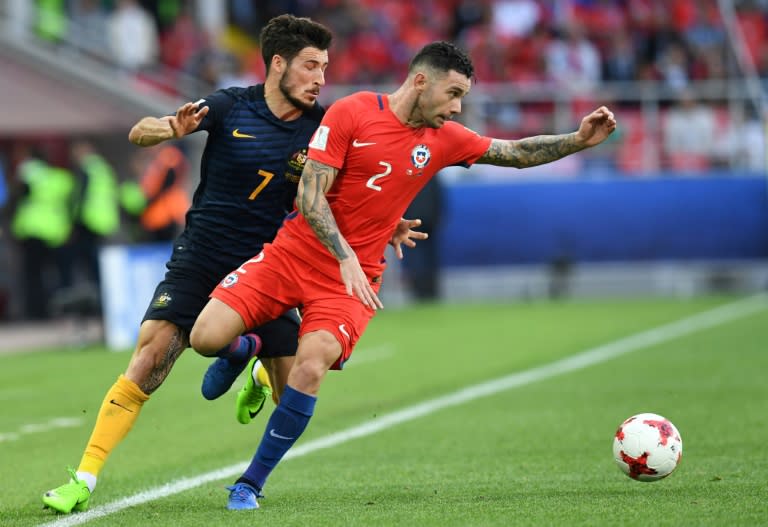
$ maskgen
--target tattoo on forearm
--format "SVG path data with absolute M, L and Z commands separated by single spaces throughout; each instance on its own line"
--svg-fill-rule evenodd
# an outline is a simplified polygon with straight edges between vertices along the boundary
M 169 374 L 171 369 L 180 355 L 188 345 L 188 336 L 185 331 L 177 327 L 169 342 L 165 355 L 160 362 L 155 365 L 145 381 L 141 383 L 139 387 L 145 394 L 150 395 L 162 384 Z
M 526 138 L 519 140 L 505 140 L 493 139 L 486 153 L 476 163 L 523 168 L 549 163 L 581 150 L 585 147 L 576 144 L 575 133 L 556 135 L 543 135 Z
M 308 160 L 302 174 L 304 188 L 297 203 L 298 208 L 316 234 L 318 238 L 334 257 L 340 260 L 347 258 L 348 254 L 340 232 L 325 195 L 334 180 L 336 169 L 323 164 Z

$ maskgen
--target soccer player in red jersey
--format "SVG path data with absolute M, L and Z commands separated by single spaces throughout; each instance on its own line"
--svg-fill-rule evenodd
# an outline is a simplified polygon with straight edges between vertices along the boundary
M 252 463 L 231 489 L 228 508 L 239 509 L 259 508 L 256 499 L 271 471 L 305 429 L 313 413 L 319 387 L 328 369 L 341 369 L 376 310 L 383 307 L 378 295 L 385 264 L 383 254 L 390 235 L 417 192 L 443 167 L 476 163 L 523 168 L 550 162 L 603 142 L 617 126 L 612 111 L 602 106 L 583 118 L 577 131 L 568 134 L 536 136 L 519 140 L 506 140 L 484 137 L 450 120 L 461 111 L 462 98 L 470 91 L 474 68 L 468 56 L 449 42 L 437 42 L 427 45 L 412 59 L 406 80 L 391 94 L 360 92 L 337 101 L 329 109 L 309 144 L 309 157 L 299 183 L 296 208 L 271 244 L 265 244 L 262 251 L 228 275 L 214 291 L 191 331 L 191 346 L 203 355 L 211 356 L 246 329 L 272 319 L 293 306 L 302 306 L 299 348 L 280 402 L 272 414 Z

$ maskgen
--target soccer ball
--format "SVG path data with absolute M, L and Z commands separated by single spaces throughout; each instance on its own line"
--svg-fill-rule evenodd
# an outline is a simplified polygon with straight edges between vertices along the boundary
M 616 432 L 613 444 L 614 459 L 621 470 L 635 480 L 650 482 L 664 478 L 673 472 L 679 463 L 682 455 L 682 439 L 676 427 L 667 419 L 659 415 L 651 413 L 641 413 L 628 418 L 621 424 Z

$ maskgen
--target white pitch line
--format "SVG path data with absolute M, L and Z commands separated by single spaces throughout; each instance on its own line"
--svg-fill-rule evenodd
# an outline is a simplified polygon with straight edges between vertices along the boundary
M 551 363 L 473 386 L 379 417 L 374 420 L 307 442 L 289 450 L 284 459 L 296 458 L 327 448 L 334 447 L 357 438 L 362 438 L 450 407 L 581 369 L 604 362 L 628 353 L 746 317 L 768 308 L 768 296 L 760 294 L 728 304 L 591 349 Z M 243 462 L 193 477 L 180 479 L 95 508 L 87 512 L 74 514 L 42 525 L 41 527 L 70 527 L 112 514 L 131 507 L 180 493 L 207 483 L 238 476 L 247 468 L 249 462 Z
M 344 369 L 347 370 L 348 368 L 360 365 L 372 363 L 387 359 L 393 356 L 395 352 L 395 347 L 389 343 L 366 349 L 356 350 L 349 362 L 344 364 Z
M 6 441 L 13 441 L 22 439 L 22 436 L 35 433 L 40 433 L 62 428 L 78 427 L 83 423 L 83 419 L 78 417 L 60 417 L 53 418 L 44 423 L 30 423 L 22 425 L 16 432 L 0 432 L 0 443 Z

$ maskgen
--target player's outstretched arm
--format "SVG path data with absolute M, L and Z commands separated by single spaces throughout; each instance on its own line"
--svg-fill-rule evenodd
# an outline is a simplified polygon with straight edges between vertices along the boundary
M 582 119 L 579 129 L 573 133 L 557 135 L 543 135 L 515 140 L 492 139 L 491 143 L 487 151 L 475 163 L 520 168 L 524 168 L 548 163 L 603 142 L 616 128 L 616 121 L 613 113 L 606 106 L 602 106 Z
M 299 183 L 296 201 L 298 210 L 305 218 L 321 242 L 339 262 L 342 280 L 346 287 L 347 294 L 357 296 L 365 305 L 375 309 L 383 306 L 371 286 L 359 263 L 356 254 L 341 233 L 325 195 L 331 187 L 338 173 L 338 169 L 310 159 L 306 163 Z
M 180 138 L 196 130 L 202 120 L 209 111 L 209 106 L 197 109 L 200 101 L 184 103 L 177 111 L 175 116 L 153 117 L 144 117 L 133 126 L 129 133 L 129 141 L 134 144 L 146 147 L 153 146 L 170 139 Z

